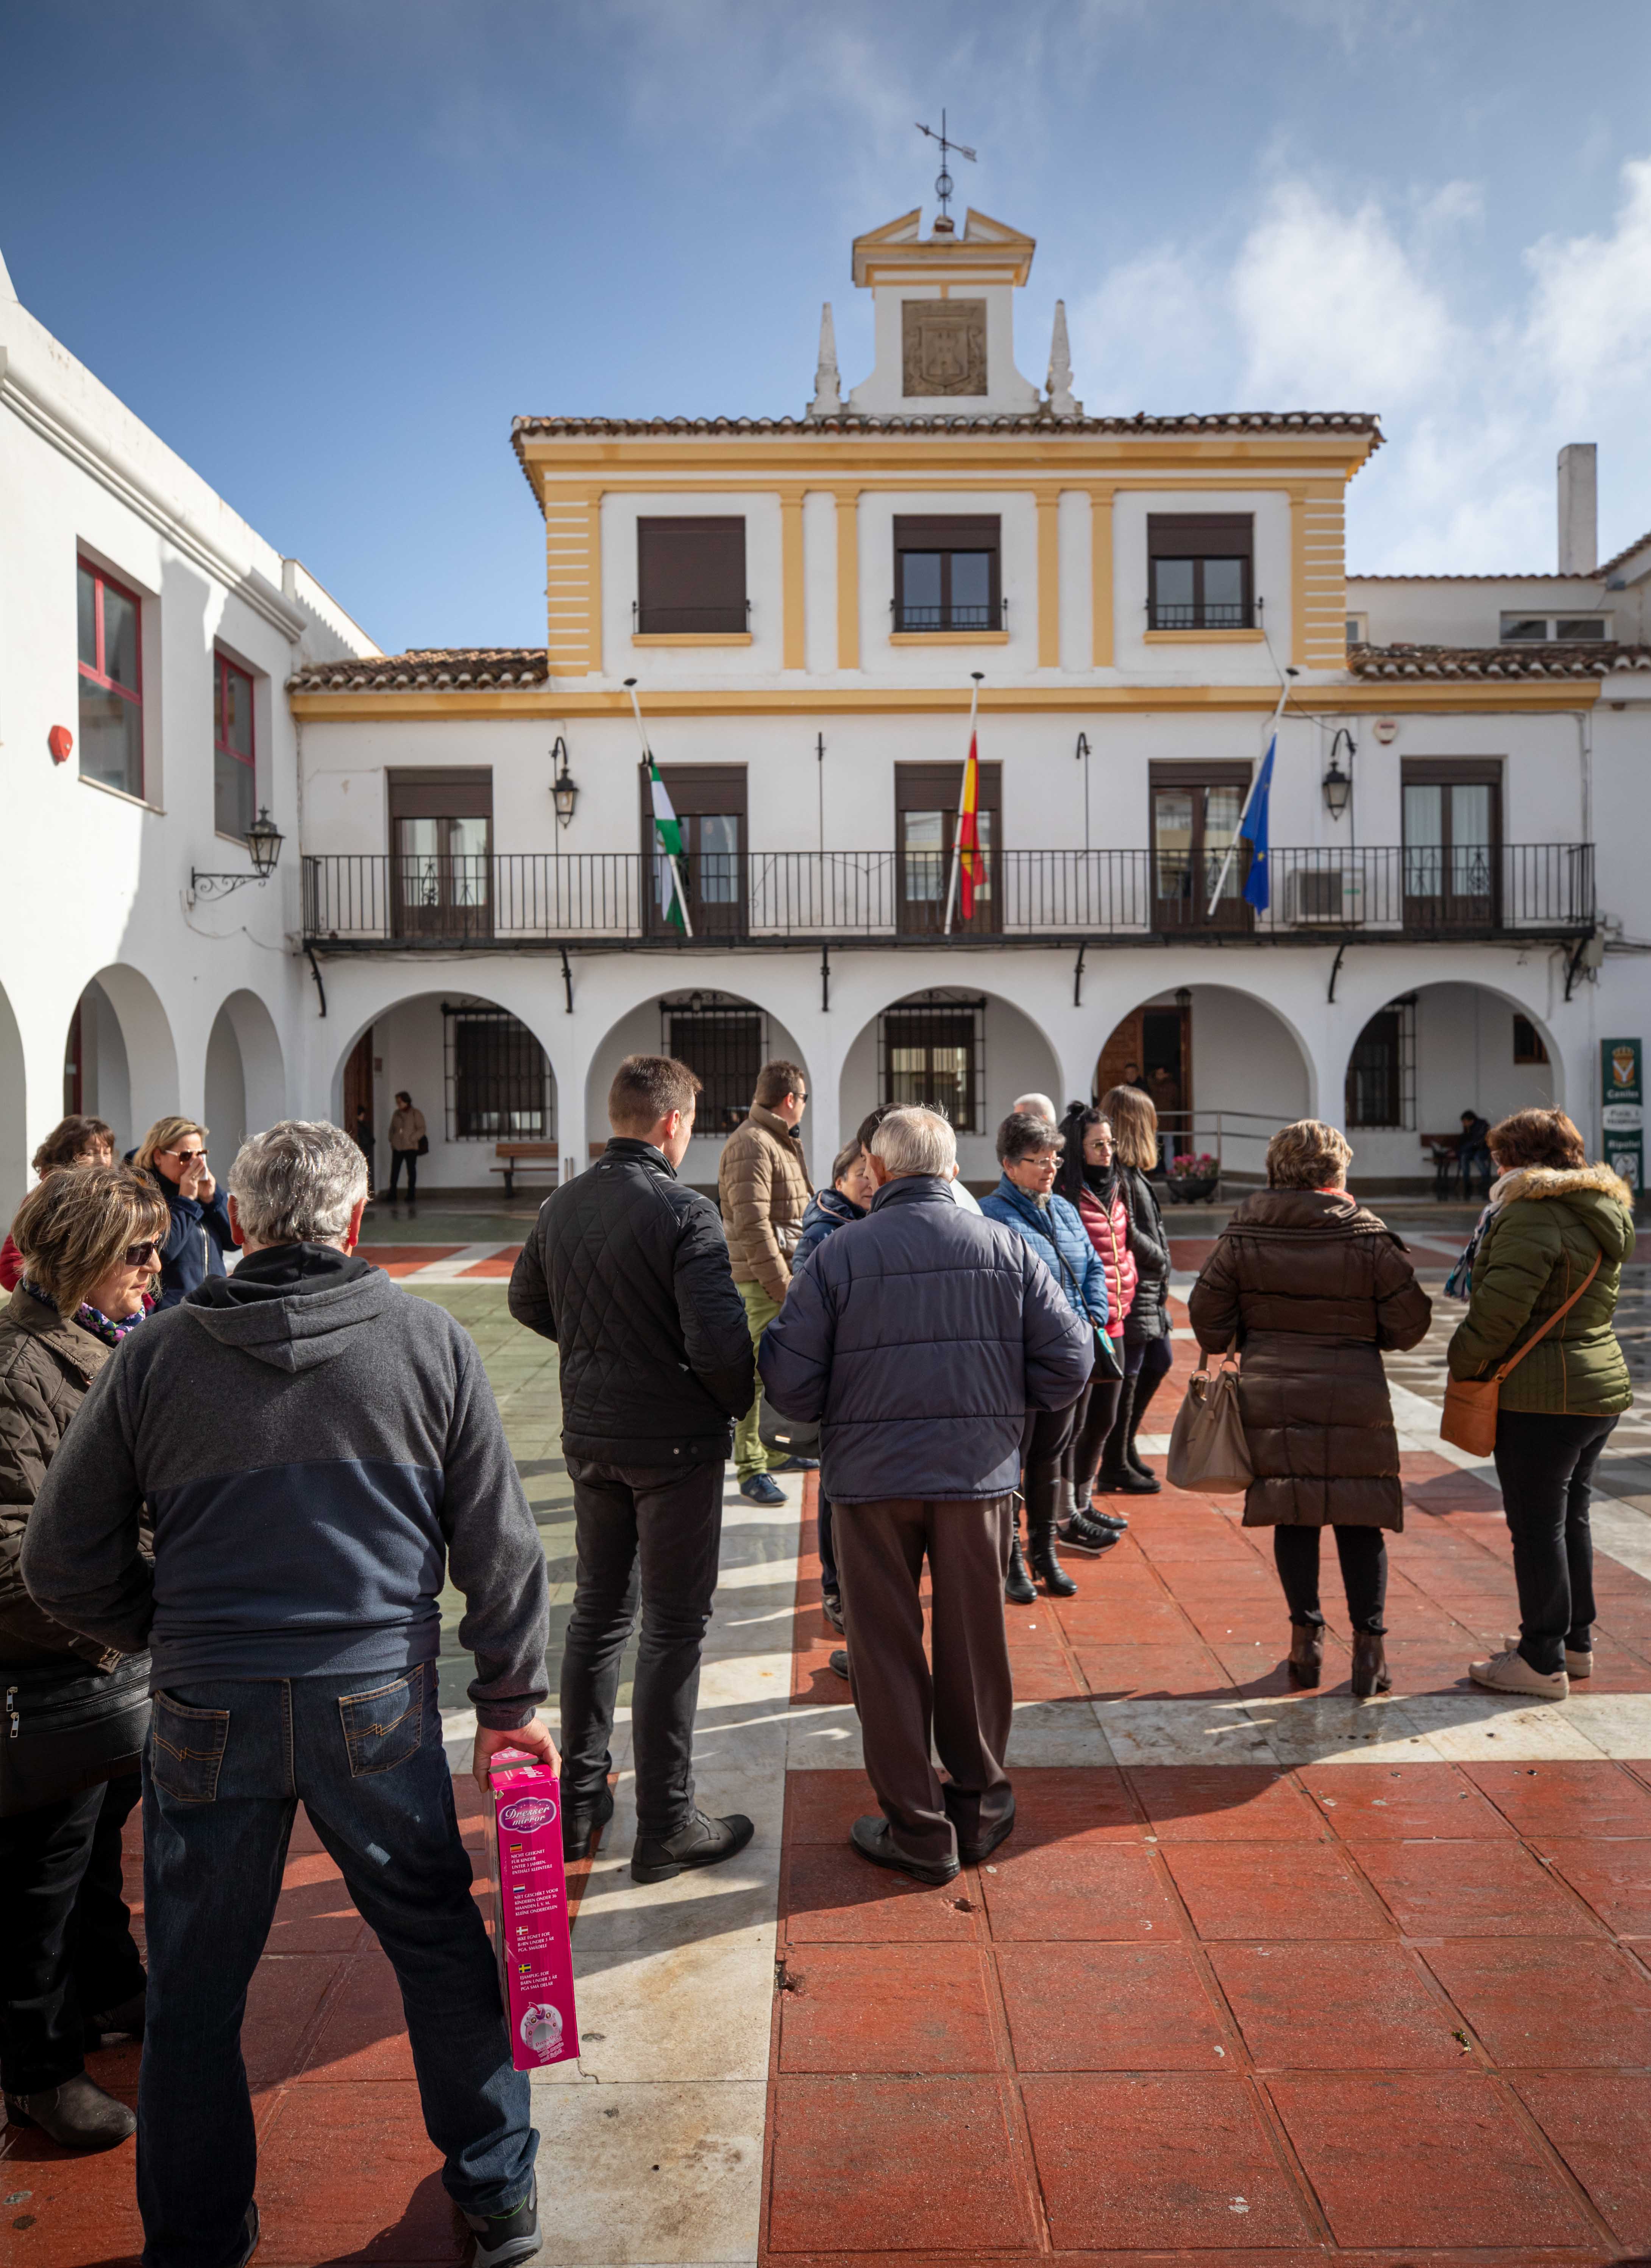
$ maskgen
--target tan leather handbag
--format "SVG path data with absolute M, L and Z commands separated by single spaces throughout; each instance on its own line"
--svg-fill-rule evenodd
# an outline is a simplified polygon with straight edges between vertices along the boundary
M 1441 1438 L 1477 1456 L 1490 1456 L 1494 1449 L 1500 1386 L 1508 1374 L 1580 1300 L 1596 1275 L 1603 1255 L 1598 1255 L 1580 1286 L 1526 1343 L 1490 1376 L 1482 1380 L 1448 1380 L 1439 1427 Z
M 1208 1355 L 1201 1355 L 1201 1366 L 1190 1380 L 1173 1427 L 1166 1466 L 1171 1486 L 1200 1493 L 1224 1495 L 1246 1491 L 1254 1474 L 1245 1439 L 1237 1400 L 1238 1367 L 1234 1359 L 1236 1342 L 1220 1357 L 1220 1365 L 1212 1380 L 1207 1367 Z

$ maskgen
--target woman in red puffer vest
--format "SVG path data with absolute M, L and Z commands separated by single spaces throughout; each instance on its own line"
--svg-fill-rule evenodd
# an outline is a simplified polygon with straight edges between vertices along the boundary
M 1136 1262 L 1129 1248 L 1129 1218 L 1114 1165 L 1111 1123 L 1097 1105 L 1071 1104 L 1060 1128 L 1065 1142 L 1056 1188 L 1074 1204 L 1106 1275 L 1108 1299 L 1107 1332 L 1115 1357 L 1114 1375 L 1103 1377 L 1098 1362 L 1081 1428 L 1071 1438 L 1063 1458 L 1065 1501 L 1058 1533 L 1063 1547 L 1093 1555 L 1109 1548 L 1128 1524 L 1121 1515 L 1096 1512 L 1091 1498 L 1102 1450 L 1117 1417 L 1124 1364 L 1124 1330 L 1138 1282 Z

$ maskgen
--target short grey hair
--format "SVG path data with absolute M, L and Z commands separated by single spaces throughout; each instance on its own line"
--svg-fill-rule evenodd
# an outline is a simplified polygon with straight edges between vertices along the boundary
M 879 1124 L 870 1144 L 872 1154 L 882 1161 L 889 1179 L 917 1174 L 949 1177 L 957 1160 L 954 1130 L 940 1112 L 914 1105 L 890 1110 Z
M 1057 1122 L 1057 1111 L 1055 1104 L 1050 1097 L 1036 1092 L 1029 1092 L 1016 1098 L 1012 1107 L 1012 1114 L 1026 1114 L 1039 1117 L 1052 1124 Z
M 354 1207 L 369 1194 L 365 1157 L 352 1136 L 329 1123 L 288 1119 L 248 1139 L 238 1152 L 228 1174 L 228 1189 L 235 1198 L 241 1228 L 254 1243 L 274 1246 L 304 1242 L 336 1243 L 345 1235 Z

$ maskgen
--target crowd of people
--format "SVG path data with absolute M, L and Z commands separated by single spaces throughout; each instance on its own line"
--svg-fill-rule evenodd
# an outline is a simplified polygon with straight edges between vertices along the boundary
M 873 1111 L 813 1188 L 799 1137 L 809 1095 L 799 1064 L 770 1062 L 722 1157 L 717 1203 L 682 1182 L 700 1081 L 671 1057 L 633 1056 L 613 1079 L 607 1149 L 543 1204 L 508 1287 L 512 1316 L 556 1343 L 578 1568 L 560 1673 L 560 1749 L 544 1721 L 549 1587 L 543 1554 L 475 1343 L 441 1307 L 407 1294 L 357 1252 L 372 1171 L 360 1140 L 324 1122 L 284 1121 L 242 1145 L 220 1189 L 201 1123 L 164 1117 L 120 1163 L 105 1123 L 73 1116 L 45 1139 L 0 1259 L 0 2073 L 7 2113 L 73 2150 L 110 2147 L 136 2131 L 146 2268 L 242 2268 L 258 2242 L 255 2136 L 239 2033 L 300 1800 L 398 1974 L 428 2128 L 481 2268 L 512 2268 L 539 2246 L 534 2132 L 457 1824 L 435 1682 L 444 1585 L 462 1594 L 478 1785 L 501 1749 L 523 1749 L 561 1771 L 564 1852 L 582 1859 L 615 1812 L 612 1738 L 623 1651 L 641 1618 L 631 1700 L 638 1884 L 733 1859 L 755 1830 L 697 1805 L 692 1747 L 702 1648 L 718 1584 L 726 1461 L 746 1504 L 782 1507 L 776 1471 L 816 1469 L 822 1583 L 877 1807 L 851 1829 L 866 1860 L 937 1884 L 988 1857 L 1015 1829 L 1006 1602 L 1073 1594 L 1061 1553 L 1102 1558 L 1164 1482 L 1143 1454 L 1144 1419 L 1171 1366 L 1170 1245 L 1154 1188 L 1161 1140 L 1152 1096 L 1130 1080 L 1087 1105 L 1021 1095 L 998 1130 L 996 1187 L 971 1195 L 945 1116 L 917 1103 Z M 1398 1449 L 1382 1354 L 1419 1344 L 1433 1313 L 1401 1240 L 1348 1192 L 1345 1138 L 1309 1119 L 1269 1143 L 1266 1184 L 1236 1205 L 1187 1300 L 1204 1357 L 1234 1353 L 1251 1478 L 1242 1521 L 1271 1529 L 1297 1687 L 1322 1680 L 1321 1531 L 1335 1531 L 1359 1697 L 1386 1691 L 1387 1535 L 1404 1521 Z M 1468 1675 L 1492 1692 L 1557 1701 L 1592 1669 L 1591 1479 L 1631 1387 L 1612 1316 L 1634 1233 L 1632 1195 L 1559 1110 L 1523 1110 L 1486 1130 L 1488 1199 L 1446 1289 L 1467 1306 L 1448 1347 L 1452 1378 L 1496 1382 L 1494 1461 L 1512 1539 L 1521 1631 Z M 144 2038 L 136 2115 L 94 2083 L 84 2055 L 112 2032 Z M 122 1830 L 142 1800 L 147 1961 L 138 1955 L 123 1895 Z M 394 1150 L 413 1169 L 424 1123 L 402 1094 Z

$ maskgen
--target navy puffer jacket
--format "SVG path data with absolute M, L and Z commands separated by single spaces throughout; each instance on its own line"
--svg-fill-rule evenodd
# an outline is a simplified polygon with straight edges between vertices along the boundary
M 800 1239 L 791 1263 L 792 1276 L 799 1273 L 815 1248 L 834 1230 L 866 1217 L 866 1208 L 857 1204 L 832 1186 L 816 1192 L 803 1219 Z
M 1103 1327 L 1108 1320 L 1108 1298 L 1104 1267 L 1087 1233 L 1075 1205 L 1052 1192 L 1043 1206 L 1004 1174 L 997 1189 L 982 1202 L 982 1213 L 1017 1232 L 1047 1266 L 1077 1314 Z
M 942 1179 L 904 1175 L 880 1189 L 867 1217 L 828 1236 L 799 1274 L 779 1314 L 763 1334 L 758 1361 L 767 1397 L 785 1416 L 822 1423 L 822 1486 L 834 1504 L 903 1498 L 987 1498 L 1016 1486 L 1026 1410 L 1069 1407 L 1087 1382 L 1094 1358 L 1094 1337 L 1028 1246 L 1008 1230 L 956 1204 Z
M 220 1183 L 209 1201 L 185 1197 L 177 1186 L 156 1172 L 150 1175 L 166 1202 L 171 1219 L 161 1256 L 159 1307 L 174 1307 L 208 1278 L 225 1276 L 225 1253 L 236 1250 L 228 1215 L 226 1192 Z

